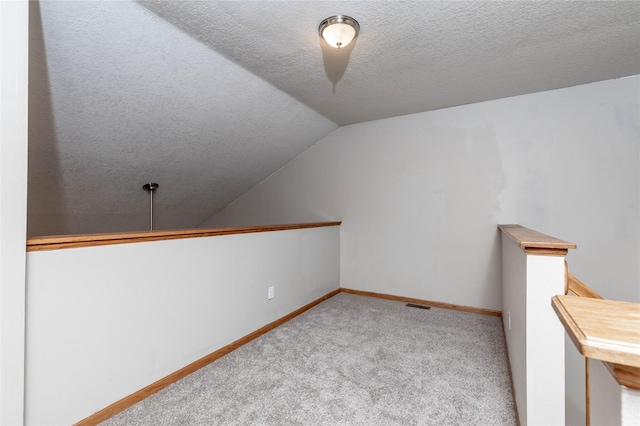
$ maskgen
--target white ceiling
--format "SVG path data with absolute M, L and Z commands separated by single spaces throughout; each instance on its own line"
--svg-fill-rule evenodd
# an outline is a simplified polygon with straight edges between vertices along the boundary
M 354 1 L 102 1 L 79 2 L 49 1 L 31 3 L 30 98 L 29 235 L 145 230 L 148 225 L 148 195 L 140 187 L 151 181 L 161 184 L 155 199 L 156 225 L 162 229 L 195 227 L 340 125 L 574 85 L 640 73 L 640 2 L 542 2 Z M 362 29 L 357 41 L 342 51 L 332 50 L 319 40 L 316 28 L 322 19 L 339 12 L 357 18 Z
M 638 73 L 640 66 L 640 10 L 638 2 L 610 2 L 408 1 L 165 1 L 141 0 L 142 5 L 256 75 L 263 78 L 333 121 L 341 125 L 597 81 Z M 316 29 L 321 20 L 336 13 L 346 14 L 357 19 L 362 29 L 349 57 L 321 42 Z M 334 88 L 324 69 L 342 68 L 337 63 L 347 63 L 348 67 Z

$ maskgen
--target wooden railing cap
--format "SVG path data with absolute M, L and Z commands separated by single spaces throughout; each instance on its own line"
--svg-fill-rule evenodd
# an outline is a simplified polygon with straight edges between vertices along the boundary
M 60 236 L 33 237 L 28 239 L 26 250 L 31 251 L 54 250 L 58 249 L 129 243 L 191 238 L 238 234 L 289 230 L 335 226 L 341 225 L 340 220 L 330 222 L 323 222 L 292 224 L 270 225 L 206 229 L 192 229 L 157 231 L 99 234 L 68 235 Z
M 573 249 L 578 248 L 576 244 L 552 237 L 516 224 L 504 224 L 497 227 L 517 244 L 526 251 L 535 254 L 548 254 L 565 255 L 569 249 Z

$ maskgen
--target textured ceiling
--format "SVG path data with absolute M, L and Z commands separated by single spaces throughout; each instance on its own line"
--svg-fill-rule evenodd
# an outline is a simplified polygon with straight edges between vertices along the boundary
M 619 2 L 405 1 L 163 1 L 141 0 L 141 4 L 225 56 L 273 84 L 331 120 L 342 125 L 603 80 L 636 74 L 640 71 L 640 2 Z M 325 46 L 318 37 L 317 26 L 322 19 L 339 12 L 358 19 L 362 33 L 348 55 Z M 346 65 L 346 70 L 337 84 L 333 85 Z
M 156 225 L 161 229 L 195 227 L 339 125 L 585 83 L 640 73 L 640 2 L 560 2 L 298 1 L 114 1 L 84 2 L 47 1 L 30 3 L 29 235 L 145 230 L 148 225 L 148 195 L 140 187 L 150 181 L 161 184 L 155 198 Z M 358 18 L 362 31 L 356 42 L 341 51 L 332 50 L 318 40 L 317 25 L 324 18 L 340 12 Z
M 155 223 L 158 229 L 189 228 L 195 227 L 338 126 L 133 2 L 90 2 L 46 2 L 32 3 L 31 14 L 28 226 L 30 235 L 110 232 L 148 229 L 149 195 L 141 188 L 147 181 L 161 184 L 154 197 Z

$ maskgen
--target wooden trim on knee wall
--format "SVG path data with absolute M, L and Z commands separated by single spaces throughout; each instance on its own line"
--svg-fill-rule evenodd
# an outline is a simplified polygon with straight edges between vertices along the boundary
M 95 425 L 110 418 L 129 407 L 205 366 L 249 342 L 274 329 L 322 302 L 341 292 L 339 288 L 319 298 L 283 317 L 266 325 L 259 329 L 227 345 L 167 376 L 136 392 L 118 401 L 82 420 L 74 424 L 74 426 L 84 426 Z
M 426 305 L 433 307 L 456 310 L 473 313 L 493 316 L 502 317 L 502 311 L 499 311 L 451 304 L 426 300 L 393 295 L 371 292 L 344 288 L 340 288 L 340 291 L 351 294 L 378 298 L 396 301 Z

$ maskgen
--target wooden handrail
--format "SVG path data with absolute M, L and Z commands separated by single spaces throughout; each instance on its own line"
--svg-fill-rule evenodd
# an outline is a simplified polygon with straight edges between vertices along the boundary
M 569 272 L 567 263 L 565 260 L 565 295 L 572 294 L 578 297 L 575 301 L 569 299 L 560 299 L 567 296 L 556 296 L 552 298 L 552 305 L 577 349 L 585 358 L 586 426 L 590 426 L 590 385 L 589 362 L 590 357 L 602 361 L 620 385 L 640 391 L 640 310 L 638 304 L 605 300 L 600 295 Z M 595 319 L 595 322 L 588 323 L 590 319 Z
M 35 237 L 27 239 L 26 251 L 37 251 L 119 244 L 177 239 L 204 237 L 239 234 L 289 230 L 336 226 L 340 225 L 341 221 L 324 222 L 293 224 L 222 228 L 210 229 L 196 229 L 142 232 L 74 235 Z
M 566 267 L 566 261 L 565 263 L 565 278 L 566 282 L 565 287 L 565 294 L 571 293 L 576 296 L 588 298 L 603 299 L 601 296 L 585 284 L 568 271 Z
M 553 306 L 570 337 L 581 354 L 587 357 L 632 367 L 640 368 L 640 304 L 585 297 L 574 297 L 562 295 L 552 297 Z

